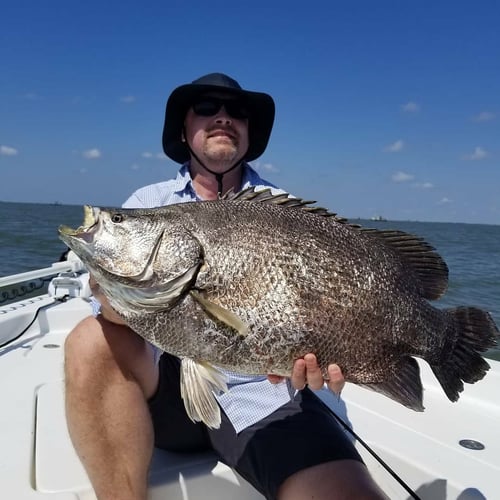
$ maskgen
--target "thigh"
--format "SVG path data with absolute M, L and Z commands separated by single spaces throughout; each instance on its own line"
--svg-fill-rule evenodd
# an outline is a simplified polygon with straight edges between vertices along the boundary
M 353 460 L 363 462 L 353 444 L 322 403 L 308 388 L 299 392 L 293 401 L 283 406 L 269 416 L 237 434 L 225 415 L 220 429 L 208 431 L 208 435 L 213 446 L 223 461 L 236 470 L 268 499 L 274 499 L 281 484 L 289 477 L 297 472 L 317 465 L 339 460 Z

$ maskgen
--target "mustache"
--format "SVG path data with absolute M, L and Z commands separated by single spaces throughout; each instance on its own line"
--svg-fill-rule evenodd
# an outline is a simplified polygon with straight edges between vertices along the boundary
M 227 133 L 235 138 L 238 138 L 238 134 L 236 130 L 230 125 L 224 125 L 218 124 L 211 127 L 210 127 L 206 130 L 207 134 L 210 134 L 216 132 L 222 132 Z

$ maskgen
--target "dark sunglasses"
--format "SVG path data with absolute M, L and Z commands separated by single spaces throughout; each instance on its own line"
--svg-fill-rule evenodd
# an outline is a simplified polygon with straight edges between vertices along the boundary
M 224 107 L 228 115 L 236 119 L 247 119 L 249 115 L 248 109 L 243 101 L 236 99 L 224 99 L 213 97 L 202 97 L 191 106 L 196 115 L 208 117 L 216 115 L 224 105 Z

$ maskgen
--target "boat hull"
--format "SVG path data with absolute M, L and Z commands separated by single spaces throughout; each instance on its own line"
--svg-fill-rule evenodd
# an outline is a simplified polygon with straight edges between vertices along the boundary
M 0 371 L 2 406 L 0 421 L 3 442 L 0 448 L 0 477 L 3 497 L 20 499 L 51 498 L 60 500 L 96 498 L 69 438 L 64 413 L 63 349 L 65 338 L 76 323 L 91 313 L 90 303 L 85 298 L 77 297 L 61 302 L 47 295 L 0 307 L 0 344 L 11 341 L 0 350 Z M 498 498 L 497 478 L 500 474 L 500 391 L 500 362 L 491 360 L 492 369 L 481 382 L 467 386 L 458 403 L 452 403 L 447 399 L 428 366 L 423 362 L 419 362 L 422 371 L 425 411 L 421 413 L 414 412 L 381 395 L 352 384 L 347 384 L 340 400 L 327 391 L 318 391 L 318 396 L 349 424 L 355 431 L 422 499 Z M 212 453 L 182 455 L 156 450 L 150 473 L 150 499 L 230 499 L 251 500 L 263 498 L 234 471 L 217 461 Z M 391 499 L 407 499 L 408 494 L 358 441 L 357 446 L 375 478 Z M 474 446 L 467 448 L 461 445 L 463 441 Z

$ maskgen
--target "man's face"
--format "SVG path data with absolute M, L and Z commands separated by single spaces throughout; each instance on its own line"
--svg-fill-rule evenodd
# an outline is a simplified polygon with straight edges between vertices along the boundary
M 234 96 L 221 93 L 209 93 L 198 99 L 199 107 L 198 113 L 196 112 L 197 106 L 192 107 L 188 110 L 185 120 L 185 138 L 196 155 L 203 161 L 207 161 L 215 165 L 220 164 L 221 168 L 243 157 L 248 149 L 249 142 L 248 137 L 248 118 L 240 117 L 240 113 L 235 113 L 231 107 L 237 102 Z M 228 105 L 229 112 L 224 105 L 217 109 L 217 106 L 227 100 L 233 101 Z M 210 116 L 205 116 L 199 113 L 212 113 L 216 113 Z M 231 116 L 231 113 L 237 115 L 237 117 Z

